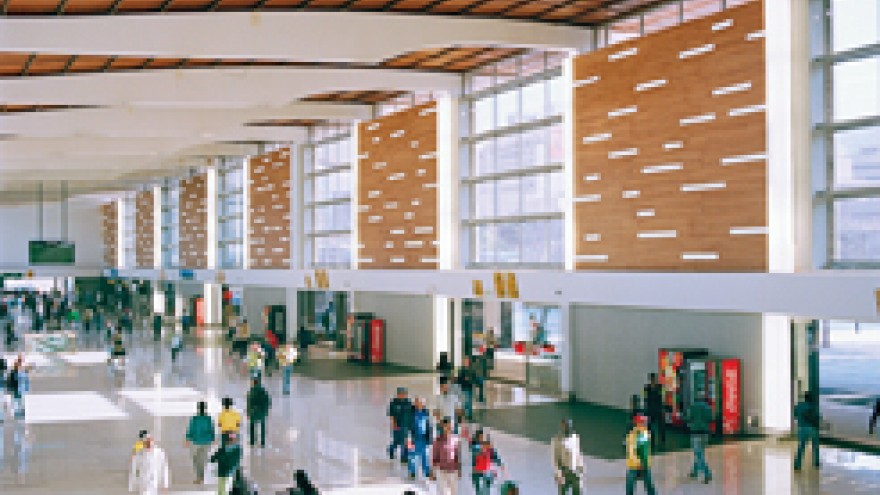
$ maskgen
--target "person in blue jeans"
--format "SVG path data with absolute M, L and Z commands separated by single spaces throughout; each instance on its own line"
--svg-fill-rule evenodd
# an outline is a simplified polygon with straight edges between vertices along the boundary
M 392 461 L 395 457 L 395 453 L 399 449 L 401 454 L 400 463 L 407 464 L 407 438 L 412 423 L 413 405 L 408 396 L 408 390 L 404 387 L 399 387 L 395 398 L 390 402 L 388 410 L 388 415 L 390 419 L 392 442 L 388 448 L 388 455 Z
M 704 396 L 699 396 L 689 410 L 687 418 L 691 436 L 691 441 L 694 458 L 692 469 L 689 476 L 695 480 L 701 472 L 704 476 L 704 483 L 709 483 L 712 479 L 712 473 L 705 459 L 705 448 L 708 441 L 710 426 L 712 419 L 712 411 Z
M 412 416 L 412 425 L 410 431 L 410 437 L 408 463 L 409 477 L 414 480 L 417 474 L 417 462 L 420 462 L 423 474 L 426 479 L 431 478 L 430 459 L 430 449 L 433 438 L 433 434 L 431 422 L 431 413 L 426 409 L 424 398 L 415 398 L 414 409 Z
M 821 418 L 815 398 L 814 394 L 808 391 L 804 395 L 803 399 L 794 407 L 794 415 L 797 422 L 798 430 L 797 434 L 798 438 L 798 446 L 796 456 L 794 462 L 794 470 L 798 472 L 801 468 L 805 447 L 807 442 L 811 442 L 812 446 L 812 455 L 814 467 L 820 468 L 819 447 L 819 429 L 821 422 Z

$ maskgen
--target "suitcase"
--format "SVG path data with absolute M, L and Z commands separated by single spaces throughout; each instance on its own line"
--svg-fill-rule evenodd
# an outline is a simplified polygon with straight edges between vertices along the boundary
M 505 481 L 500 485 L 499 492 L 500 495 L 513 495 L 518 493 L 518 487 L 516 483 L 512 481 Z

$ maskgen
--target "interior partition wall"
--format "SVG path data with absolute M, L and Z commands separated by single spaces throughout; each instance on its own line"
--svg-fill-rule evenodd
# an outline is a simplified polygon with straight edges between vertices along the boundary
M 303 153 L 304 199 L 305 266 L 320 268 L 347 268 L 351 266 L 352 234 L 352 165 L 354 157 L 351 126 L 347 125 L 310 128 L 309 141 L 304 147 Z
M 179 221 L 180 199 L 180 189 L 178 181 L 174 178 L 167 178 L 162 185 L 160 192 L 161 196 L 161 268 L 176 268 L 180 266 L 179 244 L 180 240 Z

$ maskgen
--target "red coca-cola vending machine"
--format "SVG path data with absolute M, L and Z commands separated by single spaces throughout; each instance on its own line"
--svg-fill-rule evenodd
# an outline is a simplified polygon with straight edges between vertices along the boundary
M 685 413 L 694 402 L 704 396 L 712 410 L 713 420 L 710 425 L 711 431 L 716 434 L 727 435 L 740 433 L 742 429 L 742 406 L 741 395 L 742 371 L 741 360 L 736 358 L 707 357 L 693 359 L 688 362 L 686 401 Z
M 374 319 L 370 322 L 369 329 L 369 336 L 370 340 L 369 351 L 369 363 L 374 364 L 384 363 L 385 359 L 385 324 L 386 324 L 385 320 L 378 319 Z

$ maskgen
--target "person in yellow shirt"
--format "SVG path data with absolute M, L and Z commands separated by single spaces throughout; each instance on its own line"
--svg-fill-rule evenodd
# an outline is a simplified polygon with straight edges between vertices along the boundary
M 221 434 L 226 433 L 238 433 L 241 425 L 241 414 L 232 408 L 233 402 L 231 398 L 225 396 L 222 400 L 223 409 L 218 416 L 218 424 Z
M 132 448 L 132 455 L 136 455 L 142 451 L 144 446 L 144 440 L 148 433 L 147 430 L 140 430 L 138 436 L 138 440 L 134 444 Z
M 648 495 L 655 495 L 655 490 L 650 470 L 651 442 L 651 435 L 648 429 L 648 417 L 641 414 L 635 417 L 635 425 L 626 438 L 626 465 L 627 469 L 626 478 L 626 495 L 633 495 L 637 480 L 642 480 Z

